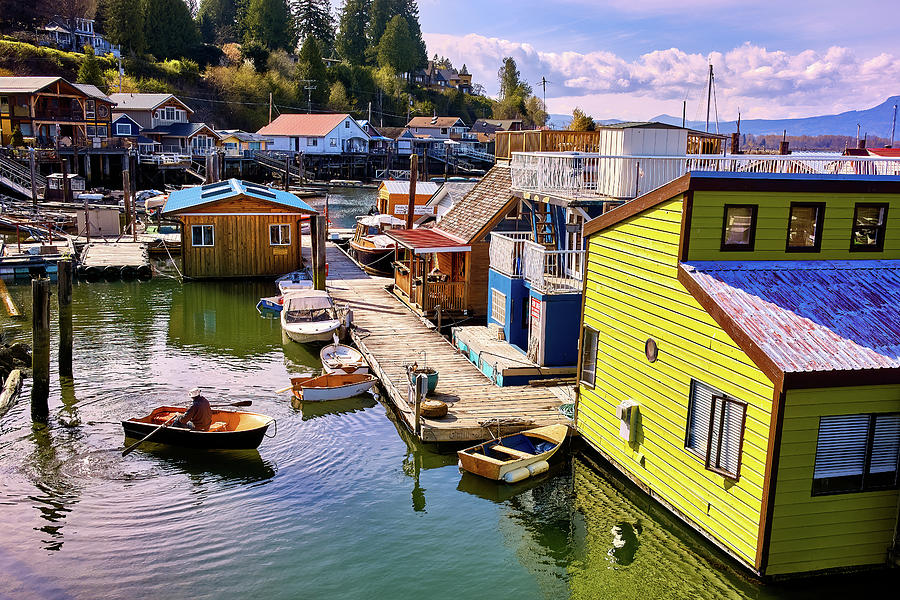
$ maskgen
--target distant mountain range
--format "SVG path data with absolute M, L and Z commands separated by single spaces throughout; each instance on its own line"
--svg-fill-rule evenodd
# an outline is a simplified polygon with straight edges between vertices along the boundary
M 865 110 L 849 111 L 838 114 L 789 119 L 741 119 L 741 133 L 758 135 L 767 134 L 781 134 L 785 129 L 790 136 L 844 135 L 849 136 L 856 136 L 858 123 L 861 135 L 890 137 L 894 106 L 900 104 L 900 96 L 892 96 L 879 105 Z M 555 128 L 565 128 L 571 120 L 571 115 L 550 114 L 550 124 Z M 647 120 L 681 126 L 682 118 L 663 114 Z M 718 129 L 719 133 L 728 134 L 737 130 L 736 121 L 720 121 Z M 705 121 L 687 121 L 687 127 L 701 130 L 705 129 Z M 603 124 L 611 124 L 623 121 L 616 119 L 597 121 Z M 894 136 L 900 140 L 900 130 Z M 712 122 L 710 126 L 711 131 L 716 131 Z

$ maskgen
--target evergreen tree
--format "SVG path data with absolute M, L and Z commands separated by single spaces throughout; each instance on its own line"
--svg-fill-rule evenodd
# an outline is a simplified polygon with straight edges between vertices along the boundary
M 365 33 L 367 42 L 367 54 L 372 61 L 377 55 L 377 47 L 380 40 L 390 19 L 397 13 L 398 5 L 398 0 L 371 0 L 369 7 L 368 20 Z
M 581 109 L 576 107 L 573 111 L 573 118 L 568 128 L 570 131 L 595 131 L 595 124 L 593 118 L 586 114 Z
M 145 8 L 143 3 L 136 3 L 132 0 L 103 0 L 98 7 L 98 13 L 102 15 L 103 29 L 106 38 L 111 42 L 120 46 L 121 50 L 126 54 L 135 55 L 141 54 L 146 51 L 145 26 Z
M 542 100 L 532 94 L 525 102 L 525 120 L 531 125 L 535 127 L 541 127 L 545 125 L 549 117 L 544 104 Z
M 204 42 L 219 45 L 238 41 L 237 0 L 200 0 L 197 18 L 198 25 Z
M 284 49 L 289 51 L 293 49 L 296 39 L 288 8 L 284 0 L 249 0 L 245 20 L 245 37 L 256 41 L 270 49 Z
M 516 118 L 527 114 L 525 103 L 532 92 L 532 87 L 522 80 L 516 62 L 512 57 L 504 57 L 502 65 L 498 72 L 498 78 L 500 85 L 500 99 L 493 112 L 495 118 L 504 119 Z
M 52 15 L 53 11 L 49 5 L 48 0 L 34 0 L 30 1 L 16 0 L 0 0 L 0 31 L 7 31 L 11 32 L 23 30 L 31 31 L 41 25 L 41 21 Z
M 291 5 L 296 25 L 296 31 L 301 42 L 308 37 L 314 37 L 319 41 L 323 54 L 330 54 L 334 47 L 335 39 L 334 24 L 330 9 L 330 0 L 293 0 Z
M 12 133 L 11 137 L 9 141 L 10 145 L 17 148 L 25 146 L 24 138 L 19 125 L 16 125 Z
M 144 0 L 145 13 L 144 28 L 144 37 L 146 41 L 148 51 L 159 59 L 179 58 L 190 54 L 199 44 L 199 34 L 189 9 L 183 0 Z
M 413 68 L 424 68 L 427 64 L 427 48 L 422 35 L 421 27 L 419 21 L 419 14 L 416 0 L 400 0 L 400 9 L 399 13 L 406 19 L 413 42 L 414 51 L 413 58 L 415 62 Z
M 346 88 L 342 82 L 338 81 L 331 86 L 328 102 L 328 108 L 333 111 L 340 113 L 351 112 L 354 108 L 354 103 L 352 99 L 348 94 Z
M 313 37 L 307 37 L 301 47 L 297 62 L 296 75 L 300 88 L 298 93 L 301 97 L 310 99 L 315 104 L 322 104 L 329 98 L 329 91 L 326 68 L 323 62 L 319 42 Z M 306 86 L 315 86 L 314 90 L 306 90 Z
M 389 22 L 377 46 L 377 62 L 380 67 L 389 67 L 399 73 L 408 73 L 417 66 L 415 42 L 410 33 L 407 21 L 400 15 L 396 15 Z
M 365 63 L 365 52 L 367 44 L 366 35 L 366 24 L 370 7 L 370 0 L 346 0 L 341 12 L 336 40 L 336 49 L 340 56 L 351 64 L 357 65 Z
M 101 89 L 105 87 L 105 82 L 99 62 L 96 57 L 93 48 L 89 46 L 84 46 L 84 57 L 79 68 L 77 78 L 77 82 L 93 85 Z

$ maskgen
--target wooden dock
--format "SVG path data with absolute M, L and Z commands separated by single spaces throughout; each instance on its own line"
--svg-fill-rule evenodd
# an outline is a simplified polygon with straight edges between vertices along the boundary
M 118 279 L 129 280 L 137 278 L 148 281 L 152 276 L 152 272 L 147 244 L 138 242 L 91 242 L 84 247 L 81 254 L 79 272 L 88 281 L 97 281 L 101 278 L 111 281 Z
M 335 245 L 328 243 L 325 255 L 329 264 L 328 289 L 337 304 L 347 304 L 353 312 L 352 340 L 368 361 L 372 371 L 380 380 L 388 399 L 411 430 L 415 431 L 414 407 L 408 401 L 408 387 L 405 365 L 416 361 L 421 368 L 425 362 L 439 371 L 439 378 L 436 392 L 428 397 L 446 402 L 450 408 L 447 416 L 439 419 L 421 418 L 421 440 L 428 442 L 463 442 L 486 439 L 497 433 L 499 423 L 501 434 L 544 425 L 570 422 L 557 410 L 565 396 L 556 388 L 523 386 L 497 387 L 432 327 L 412 312 L 384 288 L 393 280 L 367 275 Z

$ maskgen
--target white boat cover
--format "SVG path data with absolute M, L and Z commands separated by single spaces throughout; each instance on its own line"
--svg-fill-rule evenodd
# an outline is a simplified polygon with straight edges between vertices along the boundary
M 300 290 L 302 291 L 291 292 L 285 295 L 284 310 L 289 311 L 307 311 L 327 309 L 331 308 L 333 304 L 332 300 L 326 291 L 322 290 Z
M 379 214 L 375 215 L 372 215 L 359 218 L 359 223 L 368 227 L 378 227 L 387 225 L 394 226 L 405 226 L 405 221 L 391 215 L 385 214 Z
M 368 236 L 365 238 L 373 244 L 377 248 L 393 248 L 396 244 L 394 240 L 386 235 L 380 234 L 378 235 Z

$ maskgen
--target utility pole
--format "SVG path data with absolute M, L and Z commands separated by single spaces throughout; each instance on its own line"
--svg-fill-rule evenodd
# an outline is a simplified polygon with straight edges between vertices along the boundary
M 273 95 L 271 91 L 269 94 L 269 104 L 268 119 L 268 123 L 271 124 L 272 120 L 272 113 Z
M 370 126 L 374 126 L 372 124 L 372 105 L 371 101 L 369 102 L 368 103 L 368 122 Z
M 895 133 L 897 114 L 898 105 L 895 104 L 893 107 L 893 116 L 891 133 L 890 140 L 890 147 L 893 147 L 894 143 Z
M 710 106 L 711 98 L 712 94 L 713 76 L 713 65 L 709 63 L 708 88 L 707 106 L 706 117 L 706 127 L 705 131 L 709 132 Z
M 117 56 L 118 64 L 118 70 L 119 78 L 118 89 L 119 93 L 123 92 L 122 91 L 122 85 L 123 73 L 124 73 L 121 61 L 121 53 Z
M 546 89 L 547 83 L 553 83 L 549 81 L 543 76 L 542 76 L 540 84 L 542 86 L 543 94 L 542 99 L 544 112 L 547 110 L 546 99 Z
M 683 100 L 682 121 L 682 128 L 686 128 L 686 100 Z
M 300 80 L 300 82 L 304 87 L 308 94 L 308 114 L 312 113 L 311 112 L 311 92 L 318 87 L 314 85 L 310 85 L 315 81 L 313 80 Z

